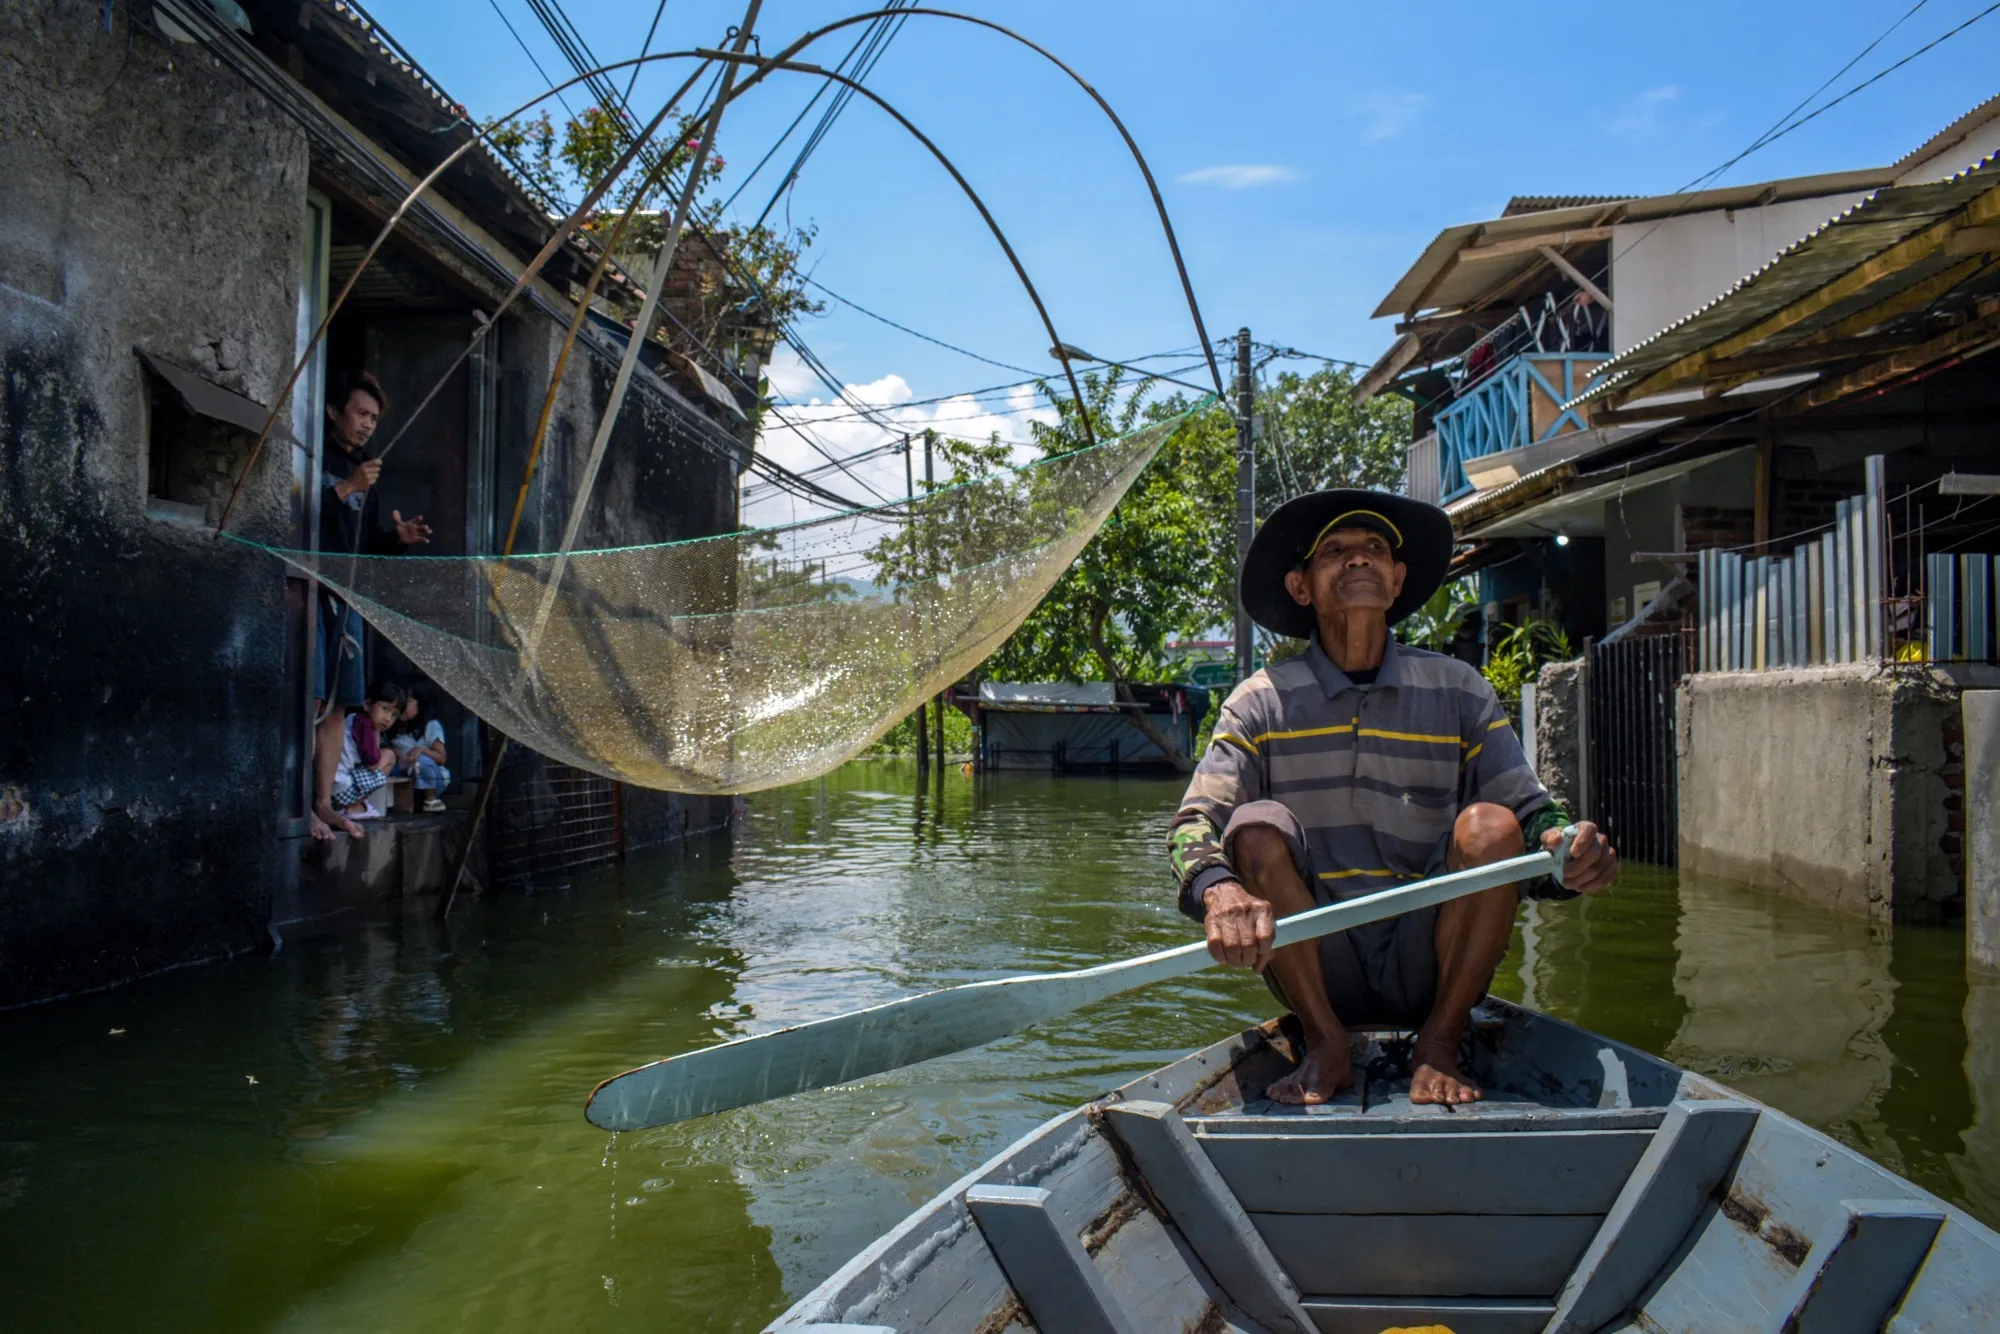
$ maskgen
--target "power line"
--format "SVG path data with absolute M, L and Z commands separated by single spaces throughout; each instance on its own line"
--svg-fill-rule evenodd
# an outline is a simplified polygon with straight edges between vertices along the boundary
M 640 56 L 642 62 L 650 52 L 652 42 L 664 11 L 666 0 L 658 0 L 655 12 L 642 45 Z M 635 63 L 631 70 L 626 88 L 621 96 L 621 102 L 629 109 L 630 99 L 636 85 L 636 80 L 644 64 Z
M 778 202 L 792 188 L 806 163 L 854 96 L 853 88 L 843 86 L 835 91 L 829 105 L 753 225 L 762 226 Z M 856 83 L 864 81 L 907 19 L 905 15 L 874 20 L 864 32 L 863 43 L 869 48 L 862 53 L 851 76 Z M 915 0 L 892 0 L 887 7 L 895 9 L 905 8 Z
M 1940 36 L 1847 90 L 1802 118 L 1790 119 L 1805 105 L 1878 46 L 1929 1 L 1919 0 L 1914 5 L 1795 107 L 1742 151 L 1710 171 L 1685 184 L 1677 193 L 1686 193 L 1718 177 L 1730 167 L 1802 126 L 1999 9 L 2000 3 L 1993 4 Z M 1685 201 L 1653 224 L 1614 255 L 1610 254 L 1594 276 L 1600 282 L 1609 272 L 1614 262 L 1629 255 L 1669 221 L 1678 216 L 1692 203 Z
M 558 81 L 550 77 L 517 29 L 513 25 L 499 5 L 498 0 L 488 0 L 489 4 L 520 47 L 547 86 L 555 86 Z M 557 93 L 557 99 L 571 119 L 575 119 L 575 113 L 561 93 Z
M 837 87 L 831 80 L 822 80 L 799 113 L 724 202 L 725 211 L 733 206 L 737 199 L 788 140 L 820 100 Z M 871 23 L 862 33 L 835 67 L 836 71 L 843 72 L 869 42 L 878 25 Z
M 846 306 L 874 320 L 924 341 L 987 364 L 1032 376 L 1035 372 L 1027 368 L 997 360 L 971 351 L 914 329 L 871 310 L 834 291 L 811 277 L 805 277 L 804 281 Z

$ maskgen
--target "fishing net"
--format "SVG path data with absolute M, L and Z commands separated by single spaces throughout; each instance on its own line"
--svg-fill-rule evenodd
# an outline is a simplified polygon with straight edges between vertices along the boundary
M 340 594 L 444 690 L 505 734 L 552 758 L 641 786 L 700 794 L 748 792 L 818 776 L 852 757 L 1002 644 L 1079 554 L 1180 418 L 1096 446 L 946 487 L 892 505 L 785 526 L 675 543 L 514 557 L 360 556 L 267 548 Z

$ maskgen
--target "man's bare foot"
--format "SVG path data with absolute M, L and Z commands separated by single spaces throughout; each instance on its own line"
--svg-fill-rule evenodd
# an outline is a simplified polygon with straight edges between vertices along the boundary
M 313 837 L 318 838 L 322 837 L 331 838 L 333 830 L 347 833 L 351 837 L 357 839 L 365 837 L 365 829 L 344 814 L 335 811 L 328 805 L 315 805 L 313 816 L 315 823 L 329 832 L 322 834 L 316 828 L 313 833 Z
M 1478 1084 L 1462 1073 L 1457 1061 L 1457 1044 L 1432 1043 L 1420 1041 L 1412 1052 L 1413 1067 L 1410 1100 L 1413 1104 L 1462 1104 L 1482 1100 L 1483 1091 Z
M 309 834 L 314 841 L 329 842 L 333 839 L 333 832 L 329 825 L 315 813 L 309 817 Z
M 1296 1105 L 1315 1105 L 1330 1101 L 1351 1083 L 1353 1078 L 1352 1061 L 1347 1042 L 1344 1038 L 1308 1046 L 1302 1060 L 1292 1072 L 1272 1083 L 1266 1090 L 1266 1096 L 1274 1102 Z

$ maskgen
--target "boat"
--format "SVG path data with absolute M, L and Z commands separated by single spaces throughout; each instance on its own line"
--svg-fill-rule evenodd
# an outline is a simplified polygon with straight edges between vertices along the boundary
M 1360 1334 L 1441 1329 L 1456 1334 L 1706 1334 L 1734 1330 L 1797 1334 L 2000 1330 L 2000 1238 L 1978 1220 L 1798 1121 L 1708 1078 L 1538 1012 L 1489 998 L 1473 1013 L 1469 1070 L 1487 1090 L 1483 1101 L 1454 1108 L 1410 1103 L 1406 1036 L 1355 1034 L 1356 1084 L 1333 1102 L 1308 1108 L 1270 1103 L 1264 1090 L 1296 1063 L 1297 1022 L 1277 1019 L 1183 1058 L 1043 1125 L 946 1190 L 864 1250 L 767 1327 L 770 1334 L 1159 1334 Z

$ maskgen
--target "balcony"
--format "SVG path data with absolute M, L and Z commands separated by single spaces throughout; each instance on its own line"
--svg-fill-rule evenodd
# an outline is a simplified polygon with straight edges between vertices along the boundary
M 1437 482 L 1440 502 L 1449 502 L 1483 487 L 1510 480 L 1505 468 L 1481 470 L 1477 461 L 1586 429 L 1588 423 L 1577 413 L 1560 407 L 1583 389 L 1598 367 L 1610 359 L 1603 352 L 1545 352 L 1529 349 L 1501 362 L 1435 416 Z

